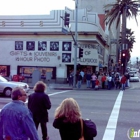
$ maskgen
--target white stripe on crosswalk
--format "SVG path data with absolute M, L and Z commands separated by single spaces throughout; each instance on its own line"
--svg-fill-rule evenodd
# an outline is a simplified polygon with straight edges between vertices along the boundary
M 72 90 L 64 90 L 66 91 L 55 92 L 47 95 L 50 96 L 57 95 L 58 94 L 65 93 L 70 91 Z M 25 103 L 26 105 L 28 102 L 28 98 Z M 0 110 L 1 112 L 1 108 Z M 10 98 L 10 100 L 11 100 L 11 99 Z
M 112 111 L 107 125 L 105 131 L 104 135 L 102 140 L 114 140 L 115 136 L 117 123 L 120 109 L 122 99 L 123 95 L 123 91 L 120 91 L 115 103 Z

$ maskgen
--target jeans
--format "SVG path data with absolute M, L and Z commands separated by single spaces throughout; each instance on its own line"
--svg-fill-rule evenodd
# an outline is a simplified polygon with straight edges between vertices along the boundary
M 90 86 L 90 80 L 86 80 L 87 88 L 91 87 Z
M 122 84 L 122 90 L 125 90 L 125 84 L 126 83 Z
M 105 89 L 105 81 L 103 81 L 102 84 L 102 89 Z
M 92 88 L 95 88 L 95 81 L 92 81 Z
M 77 82 L 77 87 L 80 88 L 81 88 L 81 85 L 82 81 L 81 80 Z
M 112 82 L 110 81 L 108 81 L 108 89 L 110 90 L 112 87 Z

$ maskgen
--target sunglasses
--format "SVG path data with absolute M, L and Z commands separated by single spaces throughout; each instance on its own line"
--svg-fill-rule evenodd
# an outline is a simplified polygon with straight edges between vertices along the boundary
M 27 94 L 22 94 L 22 96 L 27 96 Z

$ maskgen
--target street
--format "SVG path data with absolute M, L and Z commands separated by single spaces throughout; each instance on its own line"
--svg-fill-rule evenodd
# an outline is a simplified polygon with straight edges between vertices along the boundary
M 56 108 L 61 102 L 64 99 L 68 97 L 72 97 L 72 98 L 76 99 L 80 107 L 83 119 L 88 118 L 95 122 L 95 123 L 97 127 L 97 131 L 98 133 L 94 140 L 128 140 L 127 132 L 128 134 L 130 128 L 134 128 L 135 131 L 138 131 L 140 129 L 139 122 L 140 110 L 139 112 L 140 100 L 140 95 L 139 91 L 140 87 L 140 83 L 139 82 L 137 83 L 131 83 L 131 87 L 123 92 L 123 91 L 113 89 L 111 90 L 102 90 L 102 89 L 97 91 L 93 90 L 48 90 L 48 94 L 52 103 L 52 107 L 49 111 L 49 123 L 47 124 L 48 128 L 48 132 L 50 139 L 51 140 L 60 140 L 59 132 L 57 129 L 53 128 L 52 124 L 54 119 L 54 112 Z M 0 100 L 0 109 L 7 103 L 12 99 L 8 98 L 1 97 Z M 41 140 L 41 132 L 40 127 L 38 131 Z M 138 138 L 134 138 L 136 139 L 140 139 L 138 135 Z

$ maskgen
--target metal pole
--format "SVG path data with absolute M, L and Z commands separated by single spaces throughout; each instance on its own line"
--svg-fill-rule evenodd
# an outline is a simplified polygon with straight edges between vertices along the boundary
M 78 13 L 78 0 L 75 0 L 75 41 L 76 43 L 74 43 L 75 50 L 74 59 L 74 84 L 73 82 L 74 86 L 73 84 L 74 88 L 76 88 L 76 78 L 77 66 L 77 35 L 78 37 L 77 32 L 77 27 Z

